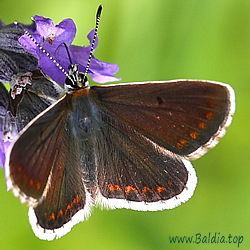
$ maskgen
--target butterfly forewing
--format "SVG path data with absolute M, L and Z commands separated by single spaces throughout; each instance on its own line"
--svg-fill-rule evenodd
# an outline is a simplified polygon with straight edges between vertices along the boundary
M 213 135 L 223 127 L 231 117 L 233 112 L 231 104 L 233 98 L 228 85 L 213 82 L 189 80 L 179 80 L 179 81 L 139 83 L 99 86 L 92 87 L 98 94 L 102 104 L 106 109 L 109 115 L 115 117 L 130 126 L 138 132 L 164 148 L 179 155 L 187 156 L 209 141 Z
M 33 121 L 31 126 L 29 125 L 22 131 L 20 136 L 13 146 L 10 154 L 9 167 L 9 177 L 14 186 L 27 196 L 35 199 L 38 201 L 41 197 L 47 184 L 50 173 L 52 171 L 55 160 L 55 152 L 58 152 L 58 147 L 61 140 L 61 136 L 63 132 L 66 117 L 65 110 L 66 101 L 61 100 L 57 102 L 56 108 L 50 108 L 49 112 L 42 113 Z
M 94 108 L 87 98 L 82 98 L 80 94 L 76 94 L 76 98 L 72 95 L 66 95 L 39 115 L 22 131 L 20 136 L 13 146 L 10 154 L 9 167 L 9 178 L 13 184 L 14 193 L 17 193 L 20 199 L 29 205 L 34 207 L 30 213 L 32 227 L 36 234 L 41 238 L 47 239 L 46 232 L 50 232 L 52 238 L 59 237 L 60 233 L 55 232 L 55 229 L 61 228 L 64 224 L 71 223 L 67 227 L 69 231 L 73 225 L 82 220 L 89 215 L 92 204 L 92 199 L 91 195 L 95 196 L 95 161 L 93 140 L 95 140 L 95 134 L 92 134 L 95 122 L 98 118 L 93 119 Z M 33 204 L 29 199 L 25 200 L 26 197 L 31 197 L 37 201 Z M 78 217 L 73 217 L 81 210 Z

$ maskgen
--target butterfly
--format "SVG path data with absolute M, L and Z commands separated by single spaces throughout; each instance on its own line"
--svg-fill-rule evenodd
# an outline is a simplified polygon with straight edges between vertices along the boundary
M 225 133 L 232 120 L 235 109 L 235 100 L 233 88 L 226 84 L 212 81 L 192 80 L 180 80 L 153 82 L 143 82 L 90 86 L 85 74 L 79 73 L 77 65 L 71 64 L 65 86 L 65 93 L 55 102 L 39 114 L 25 126 L 13 143 L 8 153 L 6 161 L 7 180 L 13 192 L 21 201 L 29 206 L 29 218 L 35 235 L 42 239 L 52 240 L 68 233 L 75 224 L 88 218 L 94 205 L 110 208 L 125 208 L 144 211 L 154 211 L 173 208 L 188 200 L 193 195 L 197 182 L 196 173 L 189 160 L 193 160 L 200 157 L 217 144 L 219 140 Z

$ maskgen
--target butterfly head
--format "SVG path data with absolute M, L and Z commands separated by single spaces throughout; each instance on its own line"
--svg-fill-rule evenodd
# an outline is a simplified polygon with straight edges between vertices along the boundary
M 80 65 L 76 64 L 70 64 L 68 69 L 69 71 L 68 75 L 65 81 L 65 88 L 66 92 L 72 92 L 76 90 L 85 88 L 89 88 L 89 82 L 87 77 L 86 74 L 79 72 L 78 66 Z

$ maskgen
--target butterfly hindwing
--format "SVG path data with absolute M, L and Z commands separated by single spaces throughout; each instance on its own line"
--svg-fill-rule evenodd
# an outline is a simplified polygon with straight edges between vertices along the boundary
M 150 211 L 172 208 L 189 199 L 193 194 L 196 184 L 196 175 L 191 163 L 178 156 L 171 153 L 155 144 L 147 138 L 135 131 L 129 126 L 110 116 L 106 112 L 102 112 L 101 133 L 98 137 L 97 152 L 97 176 L 100 195 L 98 202 L 106 206 L 113 208 L 130 208 L 136 210 L 152 210 Z

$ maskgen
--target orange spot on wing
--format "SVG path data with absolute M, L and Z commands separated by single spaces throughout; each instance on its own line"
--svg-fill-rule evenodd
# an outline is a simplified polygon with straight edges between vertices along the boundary
M 110 184 L 108 184 L 108 187 L 109 191 L 115 191 L 115 189 L 114 185 Z
M 79 195 L 77 195 L 76 198 L 75 197 L 72 203 L 75 204 L 79 203 L 81 199 Z
M 143 195 L 146 195 L 147 191 L 148 192 L 154 193 L 154 191 L 148 187 L 144 186 L 146 187 L 143 187 L 142 191 Z
M 122 191 L 122 189 L 119 185 L 115 185 L 109 184 L 108 187 L 109 191 L 115 192 L 116 191 Z
M 127 186 L 125 192 L 127 196 L 128 194 L 129 196 L 130 192 L 135 191 L 133 192 L 138 193 L 138 191 L 135 187 L 131 186 Z
M 38 182 L 37 181 L 36 186 L 39 191 L 41 189 L 41 185 L 40 182 Z
M 71 209 L 71 205 L 69 204 L 68 204 L 66 209 L 65 212 L 65 216 L 70 209 Z
M 32 186 L 33 186 L 34 182 L 33 179 L 30 179 L 29 181 L 29 185 Z
M 182 149 L 187 143 L 188 141 L 185 139 L 180 139 L 179 143 L 178 141 L 177 144 L 178 149 Z
M 190 133 L 190 137 L 193 139 L 196 139 L 198 134 L 198 132 L 196 131 L 194 131 Z
M 18 168 L 18 172 L 21 172 L 23 168 L 21 167 L 23 166 L 19 166 Z
M 158 194 L 167 189 L 164 187 L 158 186 L 157 188 L 157 192 Z
M 49 218 L 49 220 L 55 220 L 55 215 L 56 214 L 52 213 Z
M 58 213 L 57 217 L 63 216 L 63 210 L 61 208 Z
M 204 122 L 200 122 L 198 126 L 200 127 L 198 128 L 205 129 L 206 127 L 206 123 Z
M 213 113 L 212 112 L 208 112 L 206 115 L 206 119 L 209 120 L 211 120 L 213 115 Z

